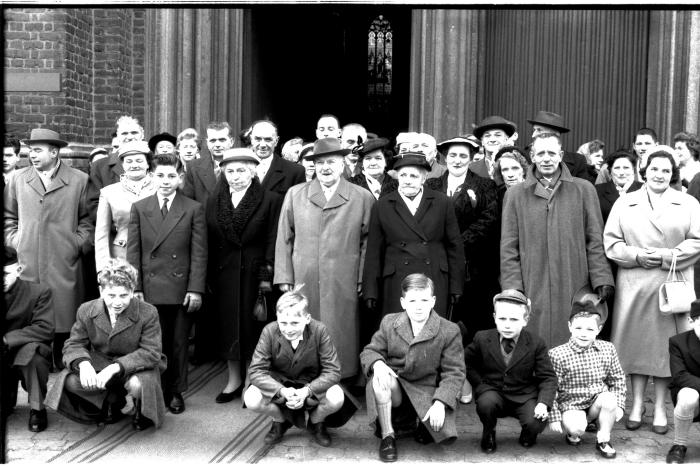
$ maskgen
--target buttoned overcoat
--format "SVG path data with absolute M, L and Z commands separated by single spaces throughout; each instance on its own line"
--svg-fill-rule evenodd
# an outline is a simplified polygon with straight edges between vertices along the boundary
M 84 297 L 84 286 L 81 256 L 93 248 L 94 227 L 89 218 L 86 194 L 88 177 L 85 173 L 70 167 L 62 160 L 47 191 L 41 179 L 33 166 L 21 169 L 11 181 L 4 193 L 5 227 L 5 243 L 16 251 L 19 261 L 22 266 L 21 279 L 47 285 L 52 293 L 56 333 L 68 333 L 75 319 L 75 313 Z

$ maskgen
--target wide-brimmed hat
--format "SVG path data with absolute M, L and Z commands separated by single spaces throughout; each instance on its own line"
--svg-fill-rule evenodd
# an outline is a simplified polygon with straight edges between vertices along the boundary
M 373 138 L 375 139 L 370 139 L 355 148 L 353 151 L 361 158 L 374 151 L 380 149 L 384 149 L 389 144 L 389 140 L 386 138 Z
M 500 116 L 490 116 L 483 119 L 474 130 L 473 133 L 476 138 L 481 139 L 483 135 L 483 133 L 490 129 L 500 129 L 504 131 L 508 137 L 512 136 L 516 131 L 516 127 L 514 123 Z
M 506 301 L 524 305 L 529 308 L 531 304 L 530 300 L 521 292 L 515 289 L 506 289 L 499 293 L 495 295 L 493 299 L 494 306 L 497 301 Z
M 397 170 L 403 167 L 410 166 L 419 167 L 429 171 L 432 169 L 426 158 L 424 154 L 420 153 L 412 152 L 405 152 L 407 153 L 400 154 L 394 157 L 395 163 L 394 161 L 393 170 Z
M 344 156 L 350 153 L 351 149 L 342 149 L 341 144 L 339 139 L 330 137 L 331 138 L 323 138 L 316 141 L 313 147 L 313 154 L 305 155 L 304 158 L 308 160 L 312 160 L 319 157 L 336 155 L 340 156 Z
M 305 156 L 311 152 L 313 152 L 314 147 L 314 143 L 305 143 L 302 147 L 299 153 L 299 160 L 307 158 Z
M 100 154 L 103 154 L 107 156 L 109 155 L 109 153 L 106 148 L 100 147 L 96 147 L 90 152 L 89 156 L 89 160 L 91 161 L 95 158 L 94 157 Z
M 219 164 L 219 167 L 222 167 L 226 164 L 232 162 L 252 162 L 256 164 L 256 165 L 260 163 L 260 160 L 251 149 L 247 148 L 232 148 L 224 151 L 222 160 Z
M 65 147 L 69 144 L 64 140 L 62 140 L 59 133 L 49 129 L 43 128 L 38 128 L 36 129 L 32 129 L 30 134 L 30 138 L 23 141 L 25 145 L 30 145 L 33 143 L 48 143 L 55 146 L 60 148 Z
M 166 132 L 161 133 L 151 137 L 148 142 L 148 146 L 151 151 L 155 153 L 155 148 L 158 143 L 162 141 L 168 141 L 174 146 L 176 145 L 177 139 L 174 135 Z
M 563 117 L 560 115 L 553 112 L 545 111 L 538 111 L 533 119 L 528 119 L 527 121 L 532 124 L 535 125 L 535 124 L 551 128 L 555 130 L 560 133 L 565 133 L 570 131 L 568 128 L 564 126 Z
M 601 302 L 597 294 L 592 290 L 591 286 L 587 284 L 577 291 L 572 298 L 572 307 L 570 315 L 570 319 L 574 317 L 577 314 L 584 311 L 593 314 L 598 314 L 600 317 L 600 324 L 602 325 L 608 319 L 608 310 L 606 302 Z
M 149 146 L 145 141 L 141 140 L 142 141 L 131 141 L 124 143 L 120 145 L 117 151 L 117 158 L 122 159 L 128 155 L 137 154 L 142 154 L 147 155 L 151 153 Z
M 479 149 L 480 145 L 477 139 L 471 135 L 465 135 L 461 136 L 458 136 L 444 141 L 437 144 L 437 148 L 441 153 L 445 154 L 445 150 L 446 152 L 451 144 L 462 144 L 472 148 L 472 152 Z

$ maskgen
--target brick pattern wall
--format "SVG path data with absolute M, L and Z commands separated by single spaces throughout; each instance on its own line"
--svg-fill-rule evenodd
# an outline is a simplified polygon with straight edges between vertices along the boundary
M 94 9 L 6 8 L 4 12 L 5 52 L 5 71 L 30 73 L 61 72 L 61 92 L 4 92 L 5 130 L 24 139 L 34 127 L 48 127 L 59 131 L 66 140 L 81 144 L 80 148 L 95 146 L 109 146 L 116 119 L 123 114 L 133 115 L 144 121 L 144 99 L 145 9 Z M 70 155 L 82 157 L 82 150 Z

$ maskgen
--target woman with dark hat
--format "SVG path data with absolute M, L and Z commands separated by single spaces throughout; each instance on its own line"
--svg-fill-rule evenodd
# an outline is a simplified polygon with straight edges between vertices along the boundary
M 399 183 L 386 173 L 387 168 L 388 148 L 389 140 L 385 138 L 371 139 L 353 149 L 359 156 L 358 164 L 361 164 L 362 169 L 361 173 L 347 179 L 352 183 L 367 189 L 377 199 L 383 194 L 395 190 Z
M 398 190 L 381 197 L 372 208 L 363 278 L 363 297 L 368 308 L 373 309 L 379 305 L 383 315 L 400 311 L 400 285 L 403 278 L 412 273 L 422 273 L 434 280 L 436 301 L 435 309 L 440 316 L 448 317 L 448 306 L 456 303 L 462 293 L 465 270 L 464 250 L 452 201 L 443 194 L 423 187 L 430 167 L 423 154 L 407 152 L 397 157 L 394 166 L 398 179 Z
M 266 296 L 269 318 L 273 320 L 275 306 L 270 297 L 278 219 L 282 200 L 280 195 L 263 189 L 256 175 L 256 169 L 260 159 L 248 148 L 227 149 L 219 165 L 222 173 L 214 193 L 207 202 L 206 213 L 209 240 L 208 281 L 211 291 L 207 313 L 202 320 L 202 329 L 214 355 L 227 361 L 228 373 L 226 385 L 216 399 L 217 403 L 229 402 L 242 394 L 246 364 L 251 358 L 262 329 L 269 320 L 263 317 L 262 321 L 255 319 L 253 310 L 259 295 Z
M 154 155 L 163 154 L 175 154 L 176 150 L 177 139 L 174 135 L 164 132 L 159 134 L 155 135 L 149 139 L 148 144 L 149 149 Z
M 96 270 L 100 271 L 105 267 L 110 258 L 119 258 L 126 259 L 126 253 L 131 207 L 134 202 L 154 194 L 156 190 L 156 185 L 153 181 L 150 171 L 151 161 L 151 153 L 145 141 L 131 141 L 121 145 L 117 153 L 124 170 L 119 182 L 108 185 L 100 190 L 95 229 L 95 256 Z

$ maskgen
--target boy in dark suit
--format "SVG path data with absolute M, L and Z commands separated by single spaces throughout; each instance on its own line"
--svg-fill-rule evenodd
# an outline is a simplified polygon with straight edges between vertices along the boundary
M 616 457 L 616 451 L 610 441 L 612 427 L 623 415 L 625 406 L 626 388 L 625 375 L 621 367 L 615 347 L 612 343 L 596 339 L 607 317 L 607 309 L 604 301 L 599 300 L 597 294 L 587 293 L 573 303 L 568 325 L 571 336 L 568 342 L 550 350 L 549 355 L 557 376 L 558 382 L 557 394 L 550 415 L 550 430 L 560 433 L 564 432 L 566 443 L 575 446 L 582 444 L 581 437 L 591 422 L 597 423 L 596 450 L 603 458 L 611 459 Z
M 671 382 L 669 386 L 674 404 L 674 443 L 667 455 L 666 463 L 684 463 L 686 453 L 690 427 L 692 423 L 700 421 L 700 405 L 699 401 L 700 387 L 700 300 L 692 301 L 689 319 L 692 326 L 691 330 L 674 336 L 669 339 Z
M 518 443 L 527 448 L 535 444 L 538 434 L 545 430 L 548 413 L 554 398 L 557 380 L 547 353 L 547 347 L 541 338 L 523 329 L 527 324 L 530 313 L 530 301 L 520 291 L 509 289 L 498 294 L 493 298 L 496 328 L 478 332 L 466 350 L 465 356 L 468 378 L 474 389 L 477 412 L 483 425 L 481 444 L 482 451 L 489 454 L 496 450 L 495 429 L 498 418 L 513 416 L 518 418 L 522 427 Z
M 339 359 L 329 333 L 324 324 L 311 318 L 306 297 L 300 293 L 298 287 L 281 295 L 277 303 L 277 320 L 269 324 L 263 329 L 249 367 L 250 385 L 243 394 L 246 408 L 271 416 L 274 423 L 263 441 L 267 444 L 277 444 L 293 423 L 302 428 L 305 421 L 305 411 L 309 411 L 308 428 L 317 443 L 324 447 L 331 446 L 331 439 L 325 424 L 327 417 L 339 411 L 345 402 L 344 392 L 339 384 L 341 375 Z
M 183 166 L 178 157 L 169 154 L 155 156 L 153 162 L 153 175 L 158 187 L 156 194 L 132 204 L 127 251 L 128 261 L 137 268 L 139 274 L 135 295 L 153 305 L 158 309 L 163 341 L 163 353 L 167 356 L 168 367 L 163 376 L 163 390 L 166 404 L 172 413 L 178 414 L 186 410 L 182 394 L 187 388 L 187 355 L 188 337 L 192 313 L 200 308 L 205 287 L 207 252 L 206 222 L 202 205 L 177 192 L 183 181 Z

